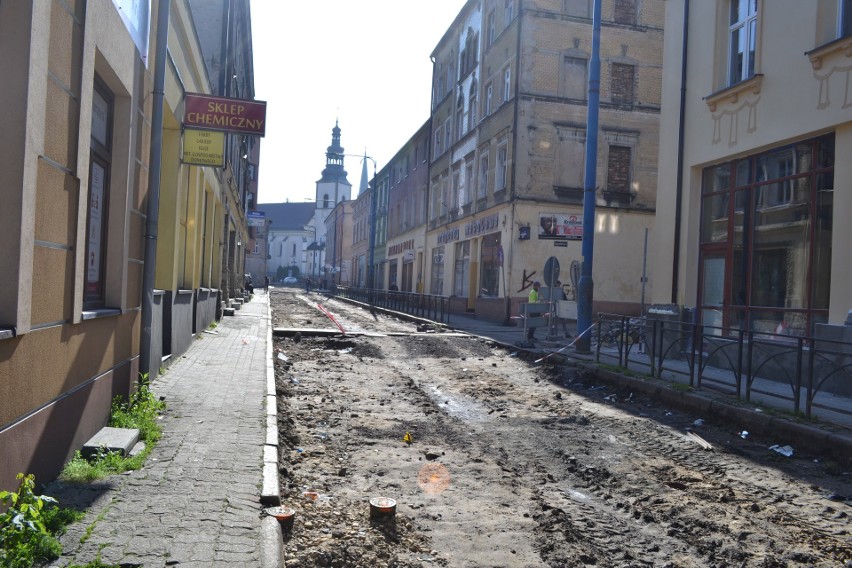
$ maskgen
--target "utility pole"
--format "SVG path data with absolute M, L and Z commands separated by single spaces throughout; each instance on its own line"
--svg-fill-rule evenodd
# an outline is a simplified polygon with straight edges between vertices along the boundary
M 593 0 L 593 37 L 590 66 L 585 154 L 583 234 L 582 249 L 583 260 L 580 279 L 578 285 L 578 332 L 582 334 L 576 344 L 576 353 L 591 353 L 591 343 L 592 310 L 594 285 L 593 280 L 593 266 L 596 194 L 596 179 L 600 84 L 600 56 L 601 0 Z

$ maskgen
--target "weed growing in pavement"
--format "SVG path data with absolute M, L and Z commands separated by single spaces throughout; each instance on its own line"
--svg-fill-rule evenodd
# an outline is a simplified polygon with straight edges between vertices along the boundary
M 215 329 L 218 325 L 218 321 L 215 320 L 211 322 L 208 327 L 210 329 Z
M 165 409 L 165 403 L 157 398 L 150 389 L 150 381 L 147 373 L 141 376 L 136 390 L 125 403 L 121 397 L 116 397 L 113 401 L 109 425 L 113 427 L 126 428 L 138 428 L 140 432 L 140 438 L 149 446 L 159 441 L 161 430 L 158 423 L 159 414 Z
M 116 452 L 100 451 L 90 460 L 85 459 L 78 450 L 74 457 L 65 467 L 60 476 L 62 480 L 79 483 L 86 483 L 114 474 L 141 468 L 154 445 L 161 437 L 161 429 L 158 423 L 158 416 L 165 408 L 165 403 L 158 399 L 150 389 L 150 382 L 147 374 L 141 375 L 138 386 L 127 402 L 118 396 L 113 401 L 109 426 L 120 428 L 137 428 L 140 432 L 140 438 L 145 444 L 145 449 L 134 456 L 124 457 Z
M 100 552 L 98 552 L 96 559 L 85 564 L 86 565 L 72 564 L 67 566 L 67 568 L 121 568 L 121 564 L 107 564 L 102 561 L 100 556 Z
M 34 494 L 35 479 L 32 474 L 19 473 L 16 478 L 21 481 L 17 492 L 4 491 L 0 492 L 0 500 L 8 509 L 0 515 L 0 566 L 11 568 L 28 568 L 38 561 L 48 561 L 59 557 L 61 553 L 61 545 L 55 537 L 63 533 L 66 526 L 82 518 L 83 513 L 59 507 L 52 497 Z

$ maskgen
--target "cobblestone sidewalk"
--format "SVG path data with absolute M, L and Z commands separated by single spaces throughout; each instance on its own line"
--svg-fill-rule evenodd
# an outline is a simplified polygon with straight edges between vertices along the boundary
M 103 563 L 138 567 L 189 566 L 196 568 L 227 566 L 258 566 L 267 564 L 261 527 L 261 490 L 266 421 L 266 358 L 269 315 L 267 296 L 260 292 L 232 317 L 225 317 L 213 332 L 200 333 L 191 348 L 152 383 L 153 393 L 164 398 L 168 408 L 162 419 L 163 435 L 142 469 L 83 487 L 60 487 L 59 500 L 65 506 L 79 505 L 88 508 L 85 520 L 72 526 L 61 539 L 65 554 L 50 566 L 58 568 L 89 562 L 99 557 Z

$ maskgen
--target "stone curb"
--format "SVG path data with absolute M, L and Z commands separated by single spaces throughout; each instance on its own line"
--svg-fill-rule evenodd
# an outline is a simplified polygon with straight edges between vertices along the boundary
M 279 442 L 277 424 L 277 399 L 275 385 L 274 357 L 271 310 L 271 304 L 267 293 L 267 311 L 266 316 L 268 321 L 266 339 L 267 346 L 266 375 L 266 436 L 263 454 L 262 483 L 260 502 L 265 507 L 277 506 L 281 504 L 278 468 L 278 460 Z M 261 520 L 261 554 L 262 568 L 277 568 L 282 565 L 283 553 L 283 534 L 279 523 L 275 518 L 267 516 Z
M 763 436 L 773 436 L 814 451 L 844 455 L 852 455 L 852 437 L 763 412 L 749 406 L 737 406 L 694 392 L 683 392 L 670 388 L 659 382 L 620 374 L 591 365 L 578 363 L 578 367 L 591 372 L 598 378 L 610 384 L 622 385 L 646 394 L 681 410 L 687 410 L 729 422 L 744 430 Z

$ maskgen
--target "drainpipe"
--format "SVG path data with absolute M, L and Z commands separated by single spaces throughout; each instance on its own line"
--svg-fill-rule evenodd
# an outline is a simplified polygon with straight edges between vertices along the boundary
M 151 372 L 150 363 L 152 340 L 153 312 L 153 298 L 155 282 L 161 167 L 162 156 L 164 91 L 170 0 L 160 0 L 158 6 L 156 49 L 154 64 L 154 83 L 152 103 L 151 134 L 146 222 L 143 281 L 142 326 L 140 345 L 140 371 L 143 375 Z
M 679 292 L 678 282 L 679 278 L 680 250 L 681 242 L 681 226 L 683 190 L 684 134 L 686 94 L 687 54 L 689 12 L 689 0 L 684 0 L 684 8 L 682 50 L 681 81 L 679 119 L 676 193 L 676 209 L 674 227 L 673 267 L 671 303 L 677 304 Z
M 514 222 L 517 204 L 516 189 L 517 140 L 518 136 L 519 105 L 521 64 L 522 27 L 524 12 L 523 0 L 519 0 L 518 4 L 517 27 L 516 60 L 513 128 L 512 139 L 512 163 L 511 170 L 510 217 L 511 223 L 509 231 L 508 254 L 504 251 L 504 263 L 507 256 L 509 261 L 510 284 L 513 267 L 514 251 Z M 508 325 L 511 321 L 511 293 L 505 282 L 505 267 L 501 266 L 504 278 L 504 325 Z

